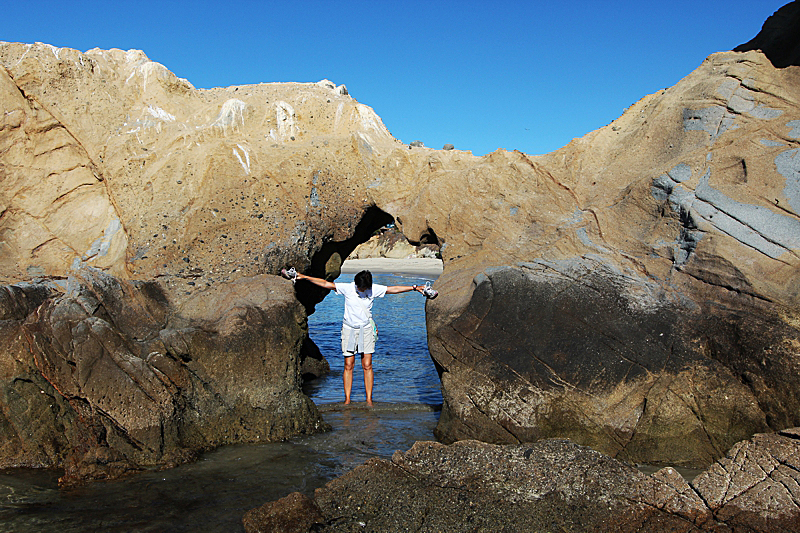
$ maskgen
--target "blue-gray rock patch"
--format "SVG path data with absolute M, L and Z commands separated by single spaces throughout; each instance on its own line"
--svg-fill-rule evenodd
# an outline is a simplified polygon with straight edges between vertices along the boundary
M 800 221 L 773 211 L 766 207 L 742 203 L 734 200 L 709 185 L 710 168 L 701 178 L 694 192 L 687 189 L 665 174 L 654 179 L 652 189 L 656 198 L 668 200 L 672 209 L 680 215 L 684 228 L 676 241 L 675 262 L 681 264 L 687 260 L 703 234 L 694 232 L 700 225 L 701 219 L 722 232 L 772 258 L 776 259 L 788 251 L 800 248 Z M 794 200 L 800 200 L 800 159 L 797 155 L 798 149 L 780 154 L 788 161 L 782 161 L 783 168 L 792 174 L 792 180 L 787 178 L 787 186 L 792 181 L 794 188 Z M 790 157 L 785 155 L 794 152 Z
M 785 146 L 785 143 L 780 142 L 767 139 L 761 139 L 760 141 L 762 145 L 770 147 L 774 147 Z
M 783 193 L 792 208 L 796 212 L 800 212 L 800 149 L 793 149 L 780 153 L 774 160 L 777 170 L 785 179 L 785 186 Z M 800 121 L 794 121 L 799 123 Z
M 722 106 L 713 106 L 697 110 L 683 109 L 683 115 L 684 131 L 704 131 L 710 134 L 712 143 L 721 135 L 727 131 L 734 128 L 734 124 L 735 116 L 729 112 Z
M 681 183 L 690 180 L 692 176 L 692 172 L 691 168 L 688 164 L 684 163 L 680 163 L 677 165 L 667 173 L 670 178 L 679 183 Z
M 787 123 L 787 126 L 791 128 L 790 132 L 787 135 L 791 138 L 800 139 L 800 120 L 794 120 Z

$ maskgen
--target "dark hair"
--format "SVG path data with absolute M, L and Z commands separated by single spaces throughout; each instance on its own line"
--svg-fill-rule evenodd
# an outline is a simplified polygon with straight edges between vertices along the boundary
M 355 283 L 356 287 L 360 290 L 369 290 L 372 286 L 372 273 L 368 270 L 363 270 L 356 274 L 354 278 Z

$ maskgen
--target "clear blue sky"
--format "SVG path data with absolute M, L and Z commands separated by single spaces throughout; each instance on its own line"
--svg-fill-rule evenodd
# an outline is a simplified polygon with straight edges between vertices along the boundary
M 94 47 L 138 49 L 199 88 L 277 81 L 314 82 L 324 78 L 347 86 L 353 98 L 374 108 L 394 136 L 407 143 L 418 139 L 434 149 L 449 143 L 480 156 L 500 148 L 535 154 L 547 153 L 617 118 L 625 108 L 645 95 L 675 84 L 712 53 L 731 49 L 756 35 L 767 17 L 787 2 L 780 0 L 639 0 L 459 1 L 255 1 L 235 0 L 211 2 L 174 0 L 117 2 L 6 0 L 0 12 L 0 41 L 41 42 L 85 51 Z

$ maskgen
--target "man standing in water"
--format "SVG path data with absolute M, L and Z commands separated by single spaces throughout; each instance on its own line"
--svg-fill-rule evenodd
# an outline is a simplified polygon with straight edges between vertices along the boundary
M 353 283 L 335 283 L 319 278 L 297 273 L 294 268 L 282 271 L 282 275 L 293 281 L 306 280 L 325 289 L 333 290 L 337 294 L 345 297 L 343 322 L 341 338 L 344 361 L 343 381 L 346 405 L 351 403 L 351 394 L 356 353 L 361 353 L 361 358 L 363 371 L 367 406 L 373 406 L 372 397 L 374 378 L 372 366 L 372 356 L 374 352 L 377 331 L 372 320 L 372 306 L 375 298 L 381 298 L 388 294 L 398 294 L 413 291 L 419 292 L 431 300 L 439 294 L 428 285 L 422 286 L 408 286 L 402 285 L 388 286 L 373 284 L 371 271 L 364 270 L 355 275 Z

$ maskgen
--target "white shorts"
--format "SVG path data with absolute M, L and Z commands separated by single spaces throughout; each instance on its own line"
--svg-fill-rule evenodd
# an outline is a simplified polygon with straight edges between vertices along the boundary
M 341 341 L 343 356 L 348 357 L 353 356 L 357 353 L 372 354 L 375 349 L 375 340 L 373 330 L 370 323 L 360 328 L 352 328 L 343 324 L 341 336 Z

